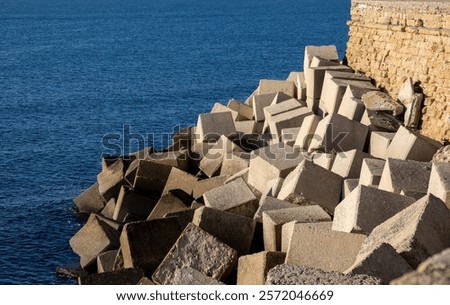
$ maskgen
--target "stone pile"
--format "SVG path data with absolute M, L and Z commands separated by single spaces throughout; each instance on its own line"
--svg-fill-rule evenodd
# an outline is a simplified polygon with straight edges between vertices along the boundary
M 335 46 L 307 46 L 305 50 L 304 72 L 292 72 L 286 80 L 261 80 L 258 87 L 244 103 L 232 99 L 226 106 L 216 103 L 211 112 L 199 115 L 197 125 L 174 134 L 172 146 L 158 153 L 149 147 L 129 156 L 104 158 L 97 182 L 74 199 L 78 212 L 91 214 L 86 223 L 70 240 L 70 246 L 80 257 L 81 268 L 89 274 L 78 277 L 79 284 L 352 284 L 449 283 L 450 211 L 450 166 L 447 149 L 406 126 L 416 126 L 416 111 L 410 108 L 406 115 L 404 102 L 414 100 L 416 96 L 406 83 L 399 98 L 395 99 L 377 89 L 369 78 L 340 63 Z

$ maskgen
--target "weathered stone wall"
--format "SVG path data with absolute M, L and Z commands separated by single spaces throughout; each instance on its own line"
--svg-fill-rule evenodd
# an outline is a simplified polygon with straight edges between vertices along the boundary
M 349 38 L 346 55 L 349 65 L 354 69 L 362 72 L 376 80 L 377 85 L 383 86 L 395 98 L 403 82 L 409 77 L 421 82 L 426 98 L 424 104 L 422 122 L 422 133 L 437 140 L 450 139 L 450 4 L 450 0 L 420 1 L 386 0 L 382 1 L 364 0 L 352 0 L 351 19 L 348 23 L 349 27 Z

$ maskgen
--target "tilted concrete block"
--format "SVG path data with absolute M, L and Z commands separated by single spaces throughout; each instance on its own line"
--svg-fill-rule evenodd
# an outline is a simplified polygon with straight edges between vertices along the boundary
M 188 194 L 192 196 L 194 186 L 198 180 L 198 178 L 188 173 L 177 168 L 173 167 L 171 170 L 164 188 L 162 194 L 169 192 L 171 190 L 178 189 L 182 190 Z
M 253 110 L 255 121 L 264 121 L 265 117 L 264 108 L 268 107 L 268 106 L 280 103 L 286 100 L 292 99 L 293 97 L 281 92 L 277 93 L 272 93 L 259 95 L 255 95 L 253 98 Z
M 377 285 L 381 284 L 381 280 L 377 278 L 366 275 L 345 275 L 339 272 L 326 272 L 322 270 L 303 266 L 290 265 L 286 264 L 282 264 L 275 267 L 270 270 L 267 276 L 266 285 Z
M 307 151 L 314 135 L 317 127 L 321 119 L 320 117 L 313 114 L 309 115 L 304 118 L 299 131 L 296 139 L 295 140 L 294 147 L 298 147 L 301 151 Z
M 343 183 L 343 187 L 342 198 L 345 199 L 354 189 L 358 187 L 359 183 L 359 179 L 345 179 Z
M 112 250 L 101 253 L 97 257 L 97 273 L 100 273 L 113 271 L 114 263 L 116 257 L 119 250 Z
M 320 166 L 325 169 L 331 171 L 336 155 L 335 153 L 325 153 L 317 151 L 311 154 L 310 157 L 311 158 L 313 163 Z
M 388 192 L 371 187 L 360 185 L 355 189 L 337 206 L 335 210 L 332 229 L 336 231 L 349 232 L 359 232 L 368 234 L 376 227 L 399 212 L 406 208 L 416 201 L 414 198 Z
M 161 194 L 164 189 L 166 183 L 171 171 L 172 167 L 168 165 L 162 164 L 156 162 L 144 160 L 140 160 L 135 179 L 133 186 L 133 189 L 138 192 L 146 194 L 148 193 L 157 195 Z
M 296 140 L 300 131 L 300 127 L 296 127 L 292 128 L 285 128 L 281 130 L 281 142 L 282 142 L 290 146 L 294 146 Z
M 172 190 L 167 193 L 161 196 L 158 202 L 149 215 L 147 219 L 148 220 L 163 218 L 166 214 L 189 210 L 191 205 L 194 200 L 191 196 L 181 190 Z
M 113 219 L 114 212 L 116 207 L 116 201 L 113 197 L 105 206 L 101 211 L 100 214 L 101 215 L 107 218 Z
M 345 92 L 340 106 L 339 107 L 338 114 L 342 115 L 352 120 L 360 121 L 363 115 L 365 109 L 365 105 L 362 101 L 362 95 L 370 91 L 379 90 L 374 87 L 361 87 L 348 85 Z
M 371 132 L 376 131 L 387 131 L 396 132 L 402 124 L 401 120 L 395 116 L 387 112 L 378 111 L 366 109 L 365 108 L 364 112 L 360 121 L 361 124 L 368 126 Z
M 98 182 L 96 182 L 87 189 L 73 199 L 78 212 L 83 213 L 94 213 L 98 212 L 102 210 L 106 204 L 104 197 L 100 194 Z
M 271 135 L 272 133 L 272 139 L 276 143 L 280 142 L 281 137 L 281 133 L 283 129 L 288 128 L 301 127 L 304 119 L 313 113 L 306 107 L 302 107 L 296 109 L 279 114 L 271 117 L 267 120 L 270 130 Z
M 204 193 L 208 191 L 224 185 L 225 183 L 230 177 L 226 175 L 222 175 L 224 176 L 218 176 L 208 179 L 200 180 L 194 185 L 193 192 L 193 198 L 196 199 L 200 198 Z
M 257 198 L 243 180 L 240 177 L 239 179 L 204 193 L 203 196 L 206 206 L 223 211 L 227 211 L 249 217 L 253 218 L 257 208 L 258 202 Z
M 223 283 L 211 277 L 206 275 L 203 273 L 188 266 L 184 266 L 184 267 L 176 269 L 174 272 L 174 276 L 171 285 L 224 285 Z
M 349 268 L 354 262 L 364 240 L 366 236 L 362 234 L 348 233 L 340 232 L 331 230 L 331 223 L 324 222 L 320 223 L 296 223 L 292 237 L 288 247 L 285 263 L 321 269 L 325 271 L 332 271 L 343 272 Z
M 419 161 L 428 162 L 432 160 L 433 156 L 442 145 L 438 142 L 421 135 L 417 132 L 411 131 L 402 126 L 401 126 L 396 133 L 386 153 L 386 158 L 393 158 L 407 160 L 405 159 Z
M 239 256 L 245 255 L 249 253 L 252 241 L 256 223 L 253 219 L 232 213 L 218 210 L 206 207 L 202 207 L 197 209 L 194 214 L 193 220 L 192 222 L 199 227 L 237 251 Z
M 145 220 L 156 205 L 157 199 L 147 197 L 141 195 L 137 193 L 130 187 L 122 186 L 121 190 L 119 194 L 112 219 L 121 222 L 123 222 L 127 214 L 133 214 L 141 220 Z
M 304 160 L 300 163 L 294 171 L 292 179 L 284 181 L 283 186 L 277 198 L 283 200 L 287 198 L 291 193 L 298 194 L 320 205 L 328 214 L 333 214 L 335 208 L 339 203 L 341 195 L 343 178 L 338 175 L 327 170 L 309 161 Z M 320 184 L 316 182 L 320 180 Z
M 379 186 L 379 189 L 395 193 L 410 194 L 417 193 L 419 198 L 423 197 L 427 192 L 431 171 L 431 163 L 427 162 L 420 162 L 412 160 L 404 160 L 388 158 L 385 164 L 382 174 Z
M 91 274 L 78 278 L 78 284 L 81 285 L 136 285 L 140 281 L 143 276 L 144 278 L 144 273 L 142 270 L 131 268 L 126 269 L 108 272 L 103 273 Z
M 95 214 L 91 214 L 85 225 L 70 239 L 69 243 L 73 251 L 80 256 L 80 264 L 82 268 L 86 268 L 93 263 L 95 263 L 98 255 L 103 252 L 114 249 L 118 247 L 118 236 L 117 232 Z
M 286 254 L 281 252 L 274 252 L 265 251 L 257 253 L 251 255 L 241 256 L 238 262 L 238 266 L 237 285 L 264 285 L 266 281 L 268 271 L 278 265 L 283 264 Z
M 352 178 L 359 178 L 360 176 L 362 164 L 364 158 L 370 158 L 370 155 L 359 150 L 354 149 L 349 151 L 341 152 L 337 153 L 331 171 L 337 174 L 345 179 Z
M 370 135 L 370 143 L 369 152 L 373 157 L 377 158 L 386 159 L 387 150 L 395 135 L 395 133 L 391 132 L 372 131 Z
M 265 198 L 261 200 L 260 204 L 257 211 L 254 216 L 254 219 L 258 222 L 263 222 L 263 212 L 273 210 L 298 207 L 298 205 L 296 204 L 291 203 L 287 201 L 281 200 L 270 196 L 266 196 Z
M 350 120 L 347 118 L 337 114 L 331 114 L 320 121 L 318 125 L 314 136 L 309 147 L 308 151 L 312 152 L 317 150 L 321 150 L 327 152 L 331 151 L 340 152 L 347 151 L 355 149 L 363 151 L 366 141 L 367 136 L 369 131 L 368 127 L 360 123 Z
M 294 97 L 300 100 L 306 101 L 306 85 L 304 72 L 291 72 L 286 80 L 289 81 L 293 81 L 295 85 L 296 89 L 296 94 Z
M 123 159 L 118 159 L 118 160 L 105 169 L 105 171 L 100 172 L 97 176 L 98 189 L 100 194 L 104 198 L 106 202 L 113 198 L 117 198 L 120 191 L 121 185 L 127 185 L 128 183 L 124 176 L 126 168 Z
M 293 96 L 295 95 L 295 87 L 294 82 L 290 81 L 275 80 L 271 80 L 261 79 L 259 83 L 259 87 L 258 94 L 266 94 L 273 93 L 282 92 L 288 95 Z
M 239 134 L 244 134 L 242 135 L 249 134 L 253 134 L 258 133 L 257 129 L 259 128 L 256 121 L 250 120 L 245 120 L 241 121 L 236 121 L 235 124 L 236 132 Z
M 208 233 L 191 223 L 185 229 L 181 235 L 152 276 L 152 280 L 156 283 L 165 285 L 174 283 L 174 272 L 186 266 L 194 269 L 208 276 L 220 281 L 224 281 L 236 265 L 238 256 L 236 251 Z
M 196 129 L 197 141 L 200 142 L 207 142 L 213 140 L 217 140 L 223 135 L 228 136 L 233 136 L 236 132 L 233 118 L 230 112 L 221 112 L 219 113 L 200 114 L 198 118 Z
M 236 100 L 232 99 L 228 102 L 228 103 L 227 107 L 237 112 L 238 114 L 237 118 L 234 120 L 241 121 L 248 120 L 252 120 L 253 118 L 253 107 L 249 106 L 250 105 L 243 104 Z
M 375 277 L 380 278 L 384 284 L 389 284 L 390 281 L 401 276 L 406 273 L 413 271 L 412 267 L 388 244 L 383 243 L 371 252 L 363 255 L 358 255 L 354 264 L 343 273 L 348 274 L 364 274 Z
M 383 92 L 379 91 L 371 91 L 363 94 L 361 98 L 364 104 L 366 109 L 369 110 L 381 112 L 385 112 L 392 115 L 396 116 L 400 115 L 404 112 L 404 108 L 402 104 L 398 102 L 393 99 L 387 94 Z
M 254 156 L 251 158 L 250 163 L 248 179 L 249 184 L 260 192 L 264 192 L 268 182 L 279 177 L 284 178 L 303 160 L 303 156 L 293 148 L 283 143 L 278 143 L 253 151 Z
M 241 171 L 249 167 L 250 157 L 250 153 L 240 152 L 235 152 L 233 153 L 229 152 L 224 155 L 220 172 L 220 175 L 225 175 L 232 176 Z
M 362 164 L 360 176 L 359 180 L 359 184 L 367 186 L 378 186 L 380 182 L 382 174 L 386 161 L 378 159 L 370 158 L 364 158 Z
M 211 109 L 210 113 L 217 113 L 226 112 L 230 112 L 234 121 L 236 121 L 236 119 L 238 116 L 239 115 L 238 112 L 218 102 L 214 104 L 212 109 Z
M 277 103 L 273 103 L 269 106 L 264 108 L 263 112 L 264 112 L 265 121 L 264 124 L 263 128 L 263 132 L 265 132 L 269 126 L 269 122 L 271 121 L 273 117 L 290 111 L 293 110 L 304 107 L 304 106 L 305 105 L 296 99 L 292 98 L 288 100 L 287 100 Z
M 304 222 L 311 222 L 330 221 L 331 217 L 318 205 L 313 205 L 311 206 L 302 206 L 282 209 L 270 210 L 263 212 L 263 223 L 264 245 L 266 251 L 281 251 L 282 235 L 282 228 L 283 224 L 293 221 Z
M 161 152 L 151 154 L 147 160 L 155 162 L 161 164 L 167 165 L 178 168 L 184 171 L 187 171 L 189 167 L 189 154 L 188 150 L 183 148 L 181 150 Z
M 433 163 L 429 182 L 428 191 L 427 189 L 428 194 L 432 194 L 443 201 L 450 210 L 450 163 Z
M 431 195 L 427 195 L 422 198 L 378 226 L 374 229 L 364 242 L 361 250 L 360 255 L 371 252 L 381 244 L 386 243 L 390 244 L 414 269 L 423 261 L 430 256 L 450 247 L 450 211 L 441 200 Z
M 254 96 L 258 95 L 259 87 L 257 87 L 252 93 L 244 102 L 244 104 L 248 105 L 252 107 L 253 105 L 253 100 Z
M 305 47 L 304 56 L 303 68 L 306 77 L 307 72 L 306 72 L 308 67 L 309 68 L 314 57 L 319 57 L 329 61 L 333 61 L 337 63 L 339 63 L 339 57 L 336 46 L 332 45 L 318 46 L 311 46 L 311 45 Z
M 143 270 L 148 274 L 152 274 L 162 261 L 179 237 L 183 229 L 178 222 L 179 221 L 175 218 L 169 218 L 129 223 L 124 226 L 120 239 L 121 251 L 125 268 L 139 268 Z

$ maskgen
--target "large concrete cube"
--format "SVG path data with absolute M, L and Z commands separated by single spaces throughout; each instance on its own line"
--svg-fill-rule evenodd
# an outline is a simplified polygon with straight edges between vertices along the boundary
M 119 194 L 112 219 L 121 222 L 123 222 L 127 214 L 131 214 L 142 220 L 146 219 L 155 206 L 157 201 L 155 199 L 140 195 L 135 192 L 131 187 L 127 186 L 122 186 L 121 190 Z
M 224 185 L 225 183 L 230 177 L 226 175 L 222 175 L 224 176 L 218 176 L 208 179 L 200 180 L 195 183 L 193 190 L 193 198 L 196 199 L 200 198 L 204 193 L 208 191 Z
M 311 161 L 315 164 L 320 166 L 325 169 L 331 171 L 334 162 L 336 158 L 336 154 L 332 152 L 330 153 L 325 153 L 317 151 L 314 151 L 310 156 Z
M 232 99 L 228 102 L 228 103 L 227 107 L 237 112 L 238 114 L 237 118 L 234 120 L 238 121 L 251 120 L 253 119 L 253 109 L 250 105 L 243 104 L 236 100 Z
M 77 209 L 80 213 L 94 213 L 98 212 L 102 210 L 107 203 L 101 194 L 100 195 L 98 182 L 96 182 L 83 192 L 79 195 L 74 198 L 74 202 Z
M 387 150 L 395 135 L 396 134 L 392 132 L 372 131 L 370 135 L 370 143 L 369 152 L 373 157 L 382 159 L 386 159 L 387 157 Z
M 289 81 L 293 81 L 295 85 L 296 89 L 296 96 L 293 96 L 296 98 L 300 100 L 306 101 L 306 85 L 304 72 L 291 72 L 286 80 Z
M 220 175 L 227 175 L 232 176 L 241 171 L 249 167 L 250 157 L 250 153 L 240 152 L 236 152 L 234 153 L 226 153 L 223 158 L 222 165 L 220 171 Z
M 428 189 L 428 193 L 432 194 L 443 201 L 450 210 L 450 163 L 434 163 L 432 167 Z
M 236 251 L 208 233 L 191 223 L 185 229 L 181 235 L 152 276 L 152 280 L 158 284 L 172 284 L 174 280 L 174 274 L 176 270 L 188 266 L 208 276 L 220 281 L 224 281 L 236 265 L 238 256 Z
M 314 57 L 318 57 L 322 58 L 326 60 L 333 61 L 337 63 L 339 62 L 339 57 L 336 46 L 332 45 L 318 46 L 310 46 L 305 46 L 303 67 L 305 75 L 306 76 L 308 68 L 309 68 Z
M 264 111 L 265 123 L 264 121 L 263 131 L 265 132 L 269 126 L 269 122 L 271 121 L 272 117 L 300 108 L 304 107 L 304 104 L 299 101 L 299 100 L 292 98 L 288 100 L 287 100 L 277 103 L 273 103 L 269 106 L 264 108 L 263 113 Z
M 192 197 L 180 190 L 173 190 L 161 196 L 155 207 L 149 215 L 147 219 L 148 220 L 163 218 L 166 214 L 184 211 L 190 209 L 190 204 L 194 201 Z
M 301 151 L 307 151 L 309 147 L 309 145 L 315 133 L 317 127 L 321 119 L 320 117 L 313 114 L 309 115 L 304 118 L 299 131 L 296 139 L 295 140 L 294 147 L 298 147 Z
M 296 140 L 300 131 L 300 127 L 295 127 L 291 128 L 285 128 L 281 130 L 281 142 L 282 142 L 290 146 L 294 146 Z
M 139 163 L 134 182 L 133 187 L 134 190 L 145 194 L 154 194 L 158 195 L 161 194 L 165 187 L 165 185 L 170 174 L 172 166 L 167 165 L 152 161 L 144 160 L 140 160 Z
M 191 196 L 193 193 L 193 189 L 195 185 L 198 180 L 198 178 L 188 173 L 177 168 L 173 167 L 171 170 L 164 188 L 162 194 L 169 192 L 171 190 L 178 189 L 182 190 Z
M 392 98 L 387 94 L 383 92 L 379 91 L 371 91 L 363 94 L 361 98 L 367 110 L 375 111 L 380 112 L 384 112 L 396 116 L 401 115 L 404 111 L 404 106 L 400 103 Z
M 278 143 L 281 139 L 281 134 L 283 129 L 288 128 L 301 127 L 304 119 L 313 114 L 307 107 L 302 107 L 273 116 L 268 120 L 268 124 L 270 129 L 270 133 L 272 134 L 272 139 L 274 143 Z
M 196 141 L 201 142 L 207 142 L 213 140 L 217 140 L 223 135 L 228 136 L 233 136 L 236 132 L 233 118 L 230 112 L 221 112 L 219 113 L 200 114 L 198 118 L 196 130 Z
M 370 155 L 359 150 L 354 149 L 348 151 L 337 153 L 331 171 L 337 174 L 345 179 L 352 178 L 359 178 L 360 176 L 363 159 L 372 157 Z
M 401 126 L 396 133 L 386 153 L 386 157 L 407 160 L 405 159 L 426 162 L 432 161 L 433 156 L 442 145 L 438 142 L 421 135 L 417 132 L 411 131 L 402 126 Z
M 355 189 L 337 206 L 335 210 L 332 229 L 336 231 L 362 233 L 369 234 L 374 228 L 415 202 L 414 198 L 388 192 L 371 187 L 360 185 Z
M 267 275 L 268 271 L 278 265 L 283 264 L 285 259 L 286 254 L 281 252 L 274 252 L 265 251 L 257 253 L 251 255 L 241 256 L 238 262 L 238 266 L 237 285 L 264 285 L 266 280 Z
M 125 165 L 123 160 L 119 158 L 114 163 L 107 167 L 106 167 L 104 171 L 100 172 L 97 176 L 98 189 L 100 194 L 104 198 L 106 202 L 113 198 L 117 198 L 120 191 L 121 186 L 128 184 L 128 183 L 124 176 L 125 172 Z
M 254 219 L 258 222 L 263 222 L 263 212 L 267 211 L 274 210 L 289 208 L 294 208 L 299 206 L 296 204 L 291 203 L 287 201 L 281 200 L 270 196 L 266 196 L 264 199 L 262 198 L 259 205 L 258 209 L 254 216 Z
M 272 93 L 259 95 L 255 95 L 253 98 L 253 110 L 255 121 L 259 122 L 265 120 L 265 116 L 264 109 L 269 106 L 272 105 L 280 103 L 286 100 L 292 99 L 293 97 L 281 92 L 277 93 Z
M 265 94 L 282 92 L 290 96 L 294 96 L 295 94 L 295 86 L 294 82 L 290 81 L 274 80 L 261 79 L 259 83 L 259 87 L 258 94 Z
M 359 180 L 359 184 L 367 186 L 378 186 L 380 182 L 383 170 L 386 162 L 383 160 L 371 158 L 365 158 L 362 163 L 360 176 Z
M 236 121 L 236 119 L 238 116 L 239 115 L 238 112 L 218 102 L 214 104 L 212 109 L 210 113 L 217 113 L 226 112 L 230 112 L 234 121 Z

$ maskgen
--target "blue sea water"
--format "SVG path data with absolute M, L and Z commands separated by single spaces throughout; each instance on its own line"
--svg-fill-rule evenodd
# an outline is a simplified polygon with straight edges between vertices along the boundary
M 335 44 L 342 59 L 347 38 L 350 0 L 105 0 L 0 0 L 0 245 L 0 284 L 70 284 L 74 282 L 55 275 L 55 267 L 77 261 L 77 257 L 68 246 L 68 239 L 81 227 L 82 221 L 74 215 L 72 198 L 93 183 L 100 168 L 100 158 L 105 149 L 102 145 L 102 136 L 112 133 L 122 134 L 124 125 L 130 126 L 132 132 L 141 134 L 171 132 L 176 124 L 184 127 L 195 124 L 198 113 L 209 111 L 215 101 L 227 102 L 231 98 L 243 100 L 255 89 L 260 78 L 285 79 L 290 71 L 302 71 L 304 45 Z M 156 146 L 167 144 L 156 136 Z

